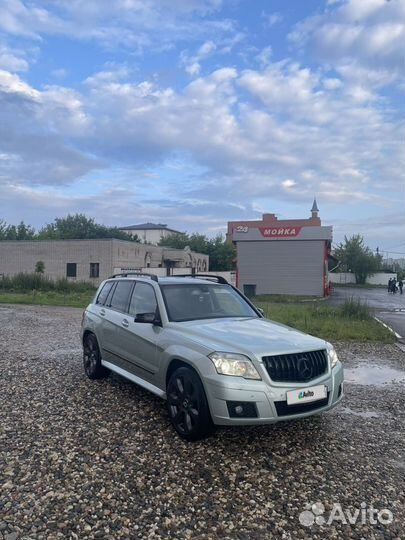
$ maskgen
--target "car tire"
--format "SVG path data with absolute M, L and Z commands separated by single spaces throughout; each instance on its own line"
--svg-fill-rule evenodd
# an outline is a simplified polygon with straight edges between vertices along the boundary
M 205 438 L 211 434 L 214 428 L 204 388 L 199 376 L 193 369 L 186 367 L 179 367 L 170 377 L 167 387 L 167 406 L 169 417 L 174 428 L 181 437 L 189 441 L 193 441 Z
M 108 375 L 110 371 L 101 364 L 101 355 L 96 336 L 90 333 L 85 336 L 83 343 L 83 364 L 84 370 L 89 379 L 99 379 L 104 378 Z

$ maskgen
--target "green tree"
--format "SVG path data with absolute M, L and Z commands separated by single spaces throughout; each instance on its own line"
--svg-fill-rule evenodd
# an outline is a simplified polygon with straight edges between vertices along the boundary
M 26 225 L 22 220 L 16 228 L 16 239 L 19 240 L 30 240 L 34 239 L 35 235 L 36 234 L 34 229 L 30 225 Z
M 190 242 L 190 238 L 188 234 L 184 233 L 176 233 L 161 239 L 158 245 L 164 247 L 170 247 L 176 249 L 184 249 Z
M 0 240 L 30 240 L 34 239 L 35 235 L 35 231 L 30 225 L 26 225 L 22 220 L 18 226 L 7 224 L 4 220 L 0 219 Z
M 189 238 L 189 242 L 188 244 L 191 250 L 198 253 L 206 254 L 210 254 L 211 246 L 211 242 L 205 235 L 197 233 L 193 233 Z
M 7 227 L 7 223 L 2 219 L 0 219 L 0 240 L 5 240 L 6 238 Z
M 39 239 L 94 239 L 113 238 L 131 241 L 139 242 L 139 238 L 135 235 L 133 237 L 115 227 L 109 227 L 96 223 L 94 219 L 88 217 L 83 214 L 70 215 L 70 214 L 63 218 L 55 218 L 53 223 L 48 224 L 39 231 L 38 236 Z
M 159 245 L 179 249 L 184 249 L 187 245 L 193 251 L 199 253 L 209 255 L 210 259 L 210 271 L 228 271 L 235 269 L 236 252 L 233 244 L 226 242 L 222 235 L 218 235 L 212 239 L 208 239 L 204 234 L 194 233 L 190 235 L 186 233 L 176 233 L 165 238 L 160 241 Z
M 236 250 L 233 244 L 225 240 L 222 235 L 217 235 L 214 239 L 210 240 L 209 245 L 210 266 L 210 270 L 215 271 L 227 271 L 234 270 L 236 266 Z
M 345 235 L 345 241 L 337 246 L 334 253 L 341 263 L 342 267 L 347 271 L 354 272 L 356 283 L 363 284 L 366 282 L 367 278 L 375 273 L 381 268 L 382 256 L 378 254 L 374 254 L 369 247 L 365 246 L 363 237 L 360 235 L 354 235 L 348 239 Z

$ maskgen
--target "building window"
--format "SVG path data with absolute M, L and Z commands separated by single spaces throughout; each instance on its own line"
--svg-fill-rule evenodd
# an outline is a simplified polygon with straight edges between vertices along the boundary
M 77 263 L 67 263 L 66 268 L 66 277 L 77 277 Z
M 90 263 L 90 278 L 99 278 L 99 263 Z

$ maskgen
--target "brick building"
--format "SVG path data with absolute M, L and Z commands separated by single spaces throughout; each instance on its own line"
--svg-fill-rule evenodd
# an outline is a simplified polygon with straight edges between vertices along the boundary
M 115 239 L 97 239 L 95 240 L 49 240 L 27 241 L 0 241 L 0 275 L 11 277 L 20 272 L 30 273 L 34 272 L 37 261 L 43 261 L 45 265 L 45 275 L 52 279 L 65 278 L 75 281 L 87 281 L 97 284 L 111 275 L 122 270 L 148 269 L 160 275 L 171 273 L 198 271 L 208 271 L 209 256 L 191 251 L 167 248 Z
M 263 214 L 262 220 L 248 221 L 236 221 L 228 222 L 227 239 L 236 245 L 237 253 L 237 273 L 238 287 L 248 295 L 263 294 L 286 294 L 323 296 L 329 294 L 328 271 L 328 258 L 330 254 L 332 238 L 332 226 L 322 226 L 316 201 L 314 200 L 310 218 L 306 219 L 278 220 L 275 214 Z

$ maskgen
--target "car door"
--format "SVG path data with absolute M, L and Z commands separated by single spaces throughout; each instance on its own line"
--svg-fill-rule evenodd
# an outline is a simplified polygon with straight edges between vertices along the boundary
M 157 349 L 157 345 L 162 328 L 151 323 L 139 322 L 135 322 L 137 315 L 148 313 L 158 313 L 158 307 L 155 292 L 153 286 L 144 282 L 138 281 L 135 285 L 132 295 L 129 307 L 128 325 L 122 345 L 125 350 L 125 354 L 132 366 L 132 372 L 142 378 L 151 382 L 155 380 L 156 374 L 159 368 Z
M 116 282 L 112 281 L 106 281 L 94 302 L 91 312 L 92 319 L 94 322 L 93 329 L 96 335 L 98 343 L 100 348 L 101 354 L 103 360 L 109 360 L 107 353 L 103 352 L 103 347 L 105 336 L 104 334 L 106 317 L 108 309 L 107 307 L 111 299 Z
M 104 306 L 105 312 L 103 317 L 102 336 L 102 355 L 103 359 L 113 363 L 118 366 L 128 371 L 131 371 L 131 365 L 126 355 L 126 351 L 124 345 L 125 337 L 129 324 L 129 320 L 128 309 L 132 291 L 134 284 L 133 280 L 124 279 L 117 282 L 107 305 Z

